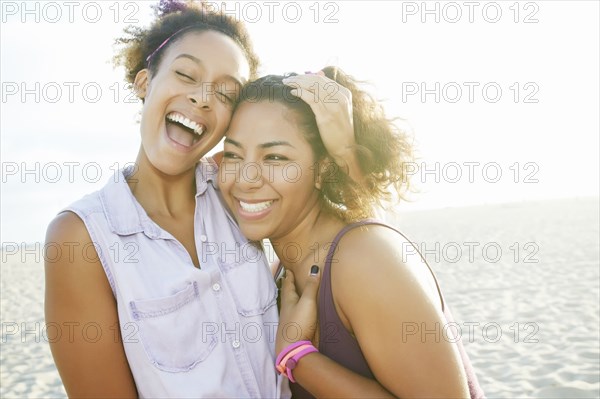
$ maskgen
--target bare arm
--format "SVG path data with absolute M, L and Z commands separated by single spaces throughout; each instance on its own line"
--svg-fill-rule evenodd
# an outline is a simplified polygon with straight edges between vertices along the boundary
M 294 370 L 293 374 L 296 381 L 317 398 L 324 397 L 347 398 L 395 398 L 395 396 L 391 393 L 376 380 L 369 379 L 342 366 L 325 356 L 315 352 L 302 358 L 298 365 Z
M 397 397 L 458 398 L 470 397 L 465 374 L 457 347 L 442 334 L 445 321 L 441 309 L 439 298 L 433 298 L 428 292 L 426 284 L 412 266 L 404 263 L 397 234 L 380 227 L 376 233 L 351 232 L 343 240 L 337 255 L 338 261 L 332 270 L 333 293 L 341 317 L 348 322 L 377 381 L 365 382 L 364 378 L 355 374 L 332 361 L 318 359 L 323 355 L 309 354 L 299 362 L 294 371 L 294 376 L 299 383 L 317 397 L 384 397 L 391 394 Z M 424 328 L 438 333 L 422 334 Z M 285 322 L 294 320 L 289 316 Z M 311 292 L 304 291 L 303 297 Z
M 121 340 L 116 301 L 85 226 L 79 217 L 68 211 L 57 216 L 47 229 L 46 243 L 53 243 L 50 250 L 56 250 L 55 254 L 47 254 L 45 262 L 45 313 L 51 350 L 62 380 L 69 397 L 81 397 L 126 398 L 137 397 L 137 390 L 125 354 Z M 58 333 L 54 336 L 50 336 L 54 331 Z
M 393 398 L 394 396 L 384 387 L 378 381 L 365 377 L 350 370 L 318 352 L 314 352 L 303 357 L 296 367 L 293 372 L 295 380 L 316 397 L 357 398 Z M 282 285 L 281 308 L 280 322 L 277 335 L 276 352 L 279 353 L 293 341 L 287 341 L 286 327 L 289 323 L 293 323 L 294 327 L 299 325 L 302 336 L 298 340 L 313 340 L 316 324 L 316 300 L 320 276 L 311 276 L 308 281 L 300 298 L 296 292 L 294 284 L 294 276 L 291 271 L 287 271 Z

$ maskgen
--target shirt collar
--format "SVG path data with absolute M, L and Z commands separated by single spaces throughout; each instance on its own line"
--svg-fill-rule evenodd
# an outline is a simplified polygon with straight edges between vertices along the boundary
M 169 233 L 162 229 L 153 221 L 149 217 L 146 212 L 133 195 L 126 180 L 134 171 L 133 165 L 119 171 L 100 193 L 100 199 L 109 223 L 112 232 L 119 235 L 128 235 L 142 232 L 151 239 L 167 239 L 172 237 Z M 210 183 L 214 188 L 218 190 L 218 165 L 211 159 L 202 159 L 197 165 L 195 170 L 196 184 L 196 197 L 204 194 L 208 188 Z
M 196 197 L 203 195 L 206 191 L 208 187 L 210 182 L 214 189 L 218 190 L 218 165 L 212 158 L 208 157 L 200 160 L 196 167 L 195 176 L 196 174 Z

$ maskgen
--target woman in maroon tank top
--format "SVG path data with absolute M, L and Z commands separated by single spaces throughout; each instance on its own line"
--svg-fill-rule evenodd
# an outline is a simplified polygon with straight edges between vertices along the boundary
M 325 68 L 321 74 L 264 77 L 248 85 L 243 92 L 227 134 L 219 181 L 223 196 L 246 237 L 255 242 L 268 237 L 286 272 L 282 289 L 280 322 L 277 333 L 276 352 L 280 353 L 297 341 L 308 340 L 319 350 L 299 358 L 295 365 L 291 387 L 295 397 L 484 397 L 461 343 L 444 327 L 452 320 L 432 272 L 408 240 L 394 228 L 370 219 L 374 203 L 386 197 L 390 186 L 401 193 L 406 187 L 405 163 L 411 160 L 411 147 L 406 137 L 386 118 L 380 106 L 361 90 L 351 78 L 335 68 Z M 323 144 L 344 136 L 335 130 L 345 130 L 344 119 L 351 121 L 355 141 L 346 149 L 355 153 L 356 164 L 349 164 L 345 170 L 336 166 L 339 157 L 327 153 Z M 337 110 L 346 108 L 349 116 L 326 114 L 332 102 Z M 361 176 L 357 183 L 349 177 Z

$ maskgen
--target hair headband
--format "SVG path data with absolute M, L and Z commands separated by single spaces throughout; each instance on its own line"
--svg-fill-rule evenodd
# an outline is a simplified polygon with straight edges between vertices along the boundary
M 206 26 L 200 25 L 191 25 L 186 27 L 185 27 L 177 31 L 171 35 L 160 44 L 146 59 L 147 67 L 148 65 L 149 68 L 151 59 L 155 56 L 156 53 L 160 51 L 160 49 L 164 47 L 172 38 L 185 31 L 194 28 L 199 28 L 201 27 L 206 28 Z

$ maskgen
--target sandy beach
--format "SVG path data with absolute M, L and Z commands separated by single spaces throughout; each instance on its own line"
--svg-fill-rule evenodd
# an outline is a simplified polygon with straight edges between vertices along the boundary
M 422 251 L 435 272 L 454 315 L 464 343 L 488 398 L 600 398 L 600 296 L 599 201 L 595 198 L 530 202 L 410 212 L 397 215 L 394 222 Z M 43 315 L 44 271 L 41 249 L 35 249 L 25 253 L 2 252 L 1 279 L 1 313 L 0 398 L 55 398 L 67 397 L 51 357 Z
M 401 215 L 397 224 L 422 250 L 428 262 L 434 269 L 444 292 L 445 298 L 462 330 L 462 338 L 488 398 L 600 398 L 599 275 L 599 201 L 586 199 L 520 203 L 418 212 Z

